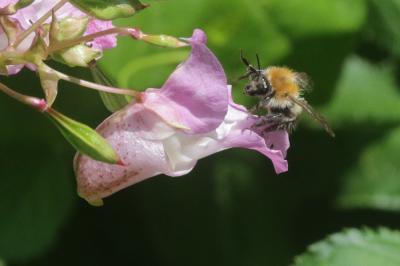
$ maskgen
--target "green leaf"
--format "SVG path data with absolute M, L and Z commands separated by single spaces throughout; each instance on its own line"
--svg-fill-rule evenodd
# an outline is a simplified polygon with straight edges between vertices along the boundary
M 265 1 L 265 8 L 277 24 L 279 24 L 282 30 L 297 38 L 322 34 L 326 35 L 329 34 L 348 33 L 360 30 L 366 18 L 367 8 L 365 0 L 353 0 L 355 1 L 339 0 L 334 1 L 328 0 L 321 0 L 317 1 L 309 0 L 293 0 L 289 1 L 271 0 Z
M 131 99 L 131 97 L 124 95 L 113 94 L 104 92 L 99 92 L 99 93 L 104 104 L 107 109 L 111 112 L 115 112 L 121 109 L 129 103 Z M 103 73 L 99 67 L 96 66 L 91 68 L 91 72 L 95 82 L 99 84 L 105 85 L 107 86 L 116 87 L 116 84 Z
M 51 248 L 57 239 L 61 229 L 65 224 L 71 213 L 74 201 L 77 199 L 74 187 L 73 176 L 68 156 L 57 148 L 53 149 L 43 140 L 32 142 L 22 140 L 19 144 L 20 148 L 16 149 L 16 143 L 2 144 L 0 158 L 1 163 L 0 194 L 0 256 L 8 262 L 20 262 L 27 261 L 43 254 Z
M 345 208 L 374 208 L 384 210 L 400 211 L 400 181 L 399 177 L 400 171 L 399 157 L 400 145 L 400 126 L 395 129 L 390 131 L 381 139 L 376 141 L 367 147 L 361 154 L 357 162 L 352 163 L 352 167 L 348 171 L 343 178 L 343 183 L 338 198 L 338 206 Z
M 330 236 L 326 239 L 310 246 L 306 253 L 296 258 L 293 266 L 384 266 L 396 266 L 400 265 L 400 232 L 391 230 L 385 228 L 381 228 L 377 230 L 365 229 L 348 229 Z
M 0 266 L 6 266 L 5 262 L 4 261 L 0 259 Z
M 96 160 L 104 162 L 113 164 L 120 163 L 120 159 L 117 154 L 109 143 L 101 136 L 97 132 L 86 125 L 71 119 L 53 109 L 49 108 L 46 113 L 50 119 L 54 122 L 57 127 L 66 139 L 75 149 L 84 154 Z
M 396 0 L 387 0 L 383 1 L 379 0 L 370 0 L 371 5 L 370 12 L 370 18 L 366 27 L 366 37 L 371 40 L 386 48 L 394 54 L 400 57 L 400 46 L 398 45 L 400 41 L 400 27 L 397 26 L 400 24 L 400 1 Z
M 397 88 L 392 65 L 387 65 L 375 66 L 358 57 L 352 56 L 346 62 L 343 68 L 342 74 L 338 82 L 337 88 L 329 105 L 321 111 L 323 112 L 335 126 L 346 125 L 352 125 L 355 123 L 394 123 L 400 121 L 400 94 Z
M 97 17 L 97 18 L 106 20 L 110 20 L 123 17 L 128 17 L 134 15 L 138 11 L 144 9 L 149 5 L 143 4 L 138 0 L 71 0 L 70 2 L 75 5 L 79 8 L 93 16 Z

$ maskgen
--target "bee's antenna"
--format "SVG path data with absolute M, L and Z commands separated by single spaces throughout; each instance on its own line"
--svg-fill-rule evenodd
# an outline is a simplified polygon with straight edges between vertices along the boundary
M 251 73 L 252 72 L 247 72 L 247 73 L 239 77 L 237 80 L 241 80 L 249 77 Z
M 249 61 L 243 56 L 243 51 L 241 48 L 240 52 L 240 56 L 242 61 L 245 65 L 249 67 L 250 65 Z
M 249 62 L 243 55 L 243 51 L 241 48 L 241 52 L 240 56 L 242 61 L 248 68 L 249 73 L 248 74 L 246 77 L 248 77 L 249 74 L 250 76 L 250 73 L 258 72 Z
M 258 68 L 259 72 L 261 69 L 259 56 L 257 53 L 256 56 Z

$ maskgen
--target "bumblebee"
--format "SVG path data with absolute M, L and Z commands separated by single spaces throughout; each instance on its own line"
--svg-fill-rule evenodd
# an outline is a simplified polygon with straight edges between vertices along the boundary
M 240 79 L 248 78 L 249 82 L 243 91 L 246 95 L 258 97 L 260 100 L 256 106 L 251 111 L 258 111 L 260 108 L 269 112 L 260 118 L 254 126 L 260 128 L 264 131 L 285 130 L 290 133 L 295 129 L 299 116 L 303 110 L 309 114 L 314 119 L 320 123 L 328 134 L 333 137 L 335 136 L 334 132 L 329 126 L 325 118 L 313 109 L 303 97 L 304 92 L 309 91 L 311 87 L 311 81 L 307 74 L 294 71 L 286 67 L 271 66 L 261 70 L 259 56 L 256 56 L 258 65 L 256 69 L 245 57 L 241 51 L 241 60 L 247 66 L 247 71 Z

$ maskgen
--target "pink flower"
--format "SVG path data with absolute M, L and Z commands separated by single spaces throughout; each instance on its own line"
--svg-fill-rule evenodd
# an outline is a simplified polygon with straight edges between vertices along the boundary
M 223 150 L 236 147 L 252 149 L 260 152 L 271 159 L 276 172 L 280 173 L 288 170 L 287 162 L 284 158 L 289 145 L 288 134 L 284 131 L 273 132 L 261 135 L 252 130 L 252 125 L 256 121 L 256 117 L 250 114 L 244 107 L 233 102 L 224 71 L 218 60 L 206 46 L 206 35 L 200 30 L 195 30 L 190 42 L 192 46 L 191 56 L 173 72 L 161 89 L 149 89 L 142 93 L 141 101 L 130 105 L 110 116 L 97 129 L 117 151 L 126 166 L 111 165 L 96 161 L 86 156 L 79 154 L 75 157 L 74 166 L 77 177 L 78 191 L 79 195 L 94 205 L 102 204 L 102 199 L 122 189 L 158 174 L 165 174 L 171 176 L 179 176 L 189 173 L 195 165 L 197 160 Z
M 37 0 L 28 6 L 19 10 L 13 15 L 9 16 L 20 29 L 21 32 L 27 29 L 57 4 L 58 0 Z M 82 17 L 87 17 L 88 15 L 84 13 L 69 3 L 67 3 L 59 9 L 55 14 L 58 20 L 69 17 L 81 18 Z M 91 45 L 95 49 L 101 51 L 104 49 L 109 49 L 115 47 L 117 42 L 115 34 L 97 38 L 87 44 Z M 90 17 L 88 25 L 86 30 L 85 35 L 108 29 L 113 27 L 112 22 L 100 20 Z M 25 51 L 29 49 L 35 37 L 35 33 L 31 33 L 18 47 L 18 51 Z M 7 37 L 0 26 L 0 51 L 6 49 L 8 45 Z M 24 65 L 16 65 L 14 66 L 7 66 L 9 75 L 15 74 L 19 72 Z M 2 8 L 17 1 L 11 0 L 7 0 L 5 1 L 1 1 L 0 8 Z M 51 21 L 51 17 L 44 22 L 49 24 Z

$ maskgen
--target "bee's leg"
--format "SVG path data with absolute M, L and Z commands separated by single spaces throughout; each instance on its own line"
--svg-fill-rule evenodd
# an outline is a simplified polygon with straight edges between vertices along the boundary
M 255 128 L 263 127 L 264 126 L 269 126 L 267 127 L 273 126 L 277 124 L 280 124 L 283 118 L 283 115 L 279 113 L 277 114 L 268 114 L 264 116 L 259 117 L 259 119 L 254 123 L 252 127 Z
M 261 107 L 262 108 L 266 110 L 268 109 L 268 104 L 273 96 L 274 96 L 274 93 L 270 93 L 270 94 L 265 95 L 258 103 L 249 110 L 251 114 L 257 114 L 258 110 L 259 111 Z
M 259 101 L 256 105 L 255 105 L 250 109 L 249 110 L 250 113 L 253 114 L 257 114 L 261 106 Z
M 281 114 L 281 116 L 275 118 L 270 120 L 266 123 L 269 125 L 264 128 L 264 132 L 269 132 L 279 130 L 285 130 L 290 133 L 295 129 L 297 122 L 296 118 L 294 117 L 288 117 Z
M 251 129 L 261 135 L 263 135 L 266 133 L 275 131 L 280 130 L 284 130 L 288 132 L 288 133 L 292 133 L 297 125 L 297 121 L 295 117 L 288 117 L 283 114 L 279 113 L 277 114 L 270 114 L 260 117 L 259 118 L 251 127 Z
M 292 133 L 296 127 L 297 125 L 297 121 L 298 120 L 293 119 L 283 122 L 277 126 L 277 129 L 280 130 L 285 130 L 289 133 Z

